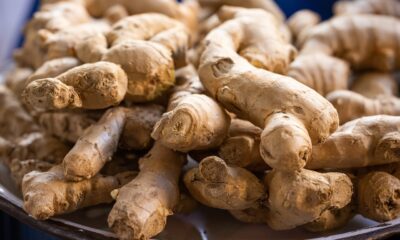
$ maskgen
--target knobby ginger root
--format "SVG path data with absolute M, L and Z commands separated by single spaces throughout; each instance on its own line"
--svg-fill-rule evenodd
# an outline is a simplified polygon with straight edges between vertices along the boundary
M 29 133 L 34 132 L 38 130 L 38 126 L 34 122 L 33 118 L 27 112 L 23 107 L 15 95 L 8 88 L 3 85 L 0 85 L 0 117 L 0 132 L 0 136 L 7 138 L 13 138 L 21 136 L 25 133 Z
M 91 19 L 84 6 L 78 3 L 72 2 L 60 2 L 56 3 L 43 5 L 28 23 L 24 30 L 25 41 L 21 49 L 17 50 L 14 55 L 14 58 L 19 65 L 37 68 L 41 66 L 45 61 L 45 56 L 46 52 L 39 34 L 39 30 L 44 29 L 54 32 L 64 29 L 71 26 L 77 26 L 77 25 L 89 22 Z
M 8 167 L 13 159 L 23 160 L 32 159 L 44 161 L 55 164 L 60 163 L 69 150 L 68 146 L 56 138 L 50 136 L 39 132 L 34 133 L 26 134 L 18 138 L 8 141 L 4 139 L 1 141 L 0 148 L 0 158 Z
M 164 112 L 164 108 L 160 105 L 150 104 L 151 105 L 135 106 L 126 109 L 126 122 L 122 133 L 120 142 L 119 147 L 130 150 L 142 150 L 149 149 L 153 141 L 151 137 L 151 133 L 154 127 L 157 122 L 161 117 L 162 113 Z
M 42 172 L 47 171 L 55 165 L 49 162 L 33 159 L 24 160 L 20 160 L 15 158 L 11 162 L 10 166 L 9 166 L 12 178 L 19 189 L 21 188 L 22 184 L 23 177 L 28 173 L 34 171 Z
M 325 210 L 320 216 L 320 217 L 312 222 L 308 223 L 303 226 L 307 231 L 314 232 L 325 232 L 334 230 L 342 227 L 346 225 L 355 215 L 356 211 L 355 207 L 353 203 L 349 203 L 348 205 L 340 209 Z
M 284 14 L 275 2 L 271 0 L 249 0 L 245 1 L 235 0 L 199 0 L 200 5 L 206 7 L 212 7 L 215 9 L 225 5 L 232 6 L 247 8 L 259 8 L 264 10 L 274 15 L 274 17 L 278 19 L 279 21 L 283 21 L 285 17 Z
M 214 156 L 205 158 L 201 161 L 198 167 L 190 170 L 185 174 L 184 179 L 185 185 L 193 197 L 204 205 L 216 208 L 231 210 L 241 210 L 249 208 L 265 194 L 265 190 L 258 178 L 249 171 L 245 169 L 237 167 L 230 167 L 221 159 Z
M 344 61 L 334 57 L 329 56 L 322 54 L 311 54 L 307 55 L 301 55 L 294 60 L 290 65 L 288 75 L 307 86 L 314 89 L 319 93 L 324 96 L 330 92 L 337 90 L 346 89 L 348 88 L 348 82 L 350 74 L 350 66 Z M 335 66 L 334 68 L 331 66 Z
M 342 0 L 335 3 L 333 8 L 335 15 L 341 15 L 348 14 L 346 15 L 365 14 L 371 14 L 388 15 L 396 17 L 400 17 L 400 3 L 396 0 L 362 0 L 344 1 Z
M 98 118 L 98 113 L 78 112 L 67 111 L 65 112 L 57 112 L 49 112 L 41 113 L 38 117 L 38 123 L 46 133 L 54 136 L 62 140 L 74 143 L 78 140 L 79 137 L 83 135 L 84 131 L 90 126 L 94 124 Z
M 366 217 L 376 221 L 381 222 L 392 220 L 400 216 L 400 180 L 390 174 L 383 172 L 375 171 L 362 176 L 358 183 L 357 201 L 359 213 Z
M 71 212 L 78 209 L 103 203 L 111 203 L 113 200 L 109 192 L 120 187 L 134 177 L 134 174 L 127 172 L 112 176 L 105 177 L 100 175 L 95 176 L 91 179 L 78 182 L 70 182 L 65 179 L 62 167 L 58 165 L 45 172 L 32 171 L 24 176 L 22 184 L 22 189 L 24 204 L 24 210 L 36 219 L 43 220 L 47 219 L 53 216 Z
M 310 29 L 318 24 L 321 20 L 320 16 L 316 13 L 310 10 L 304 9 L 305 10 L 300 10 L 296 12 L 287 20 L 287 24 L 292 34 L 294 39 L 297 46 L 301 46 L 303 44 L 305 37 L 306 39 L 307 34 Z
M 73 57 L 62 57 L 64 58 L 59 58 L 47 61 L 37 69 L 35 71 L 32 75 L 30 75 L 25 85 L 26 85 L 33 81 L 38 79 L 49 78 L 54 78 L 72 68 L 79 66 L 80 64 L 79 60 Z
M 368 72 L 358 76 L 353 82 L 352 87 L 351 85 L 351 90 L 369 98 L 377 98 L 383 96 L 397 96 L 398 92 L 398 85 L 393 75 L 388 73 L 372 72 Z
M 269 209 L 263 205 L 259 203 L 255 203 L 252 207 L 242 210 L 229 210 L 229 213 L 236 219 L 242 222 L 249 223 L 267 223 L 267 220 L 266 220 Z
M 28 78 L 33 72 L 32 68 L 14 67 L 6 76 L 4 82 L 6 86 L 7 87 L 12 91 L 17 98 L 19 98 L 20 97 L 23 90 L 25 88 L 26 82 Z
M 323 142 L 338 126 L 338 114 L 332 105 L 315 91 L 291 78 L 260 69 L 253 66 L 235 52 L 245 44 L 247 39 L 255 39 L 249 36 L 260 36 L 260 32 L 270 29 L 257 17 L 237 14 L 236 18 L 225 22 L 208 34 L 204 42 L 205 48 L 200 61 L 199 74 L 201 81 L 212 97 L 222 104 L 227 110 L 236 114 L 240 118 L 249 120 L 257 126 L 264 129 L 261 136 L 260 152 L 263 158 L 270 167 L 285 170 L 298 169 L 304 166 L 311 153 L 311 145 Z M 251 52 L 260 52 L 258 46 L 251 46 Z M 265 33 L 270 37 L 271 32 L 269 30 Z M 270 59 L 275 63 L 275 58 Z
M 317 52 L 336 56 L 349 62 L 354 69 L 372 69 L 384 71 L 388 71 L 396 69 L 400 67 L 400 49 L 397 44 L 400 38 L 400 20 L 391 17 L 374 15 L 354 15 L 337 16 L 312 28 L 309 32 L 300 54 L 318 53 Z
M 128 79 L 127 99 L 137 102 L 140 102 L 153 100 L 161 95 L 174 84 L 174 66 L 179 67 L 186 64 L 186 52 L 189 42 L 189 35 L 183 25 L 179 22 L 162 15 L 153 13 L 148 13 L 125 18 L 113 25 L 112 30 L 106 35 L 108 43 L 111 47 L 105 53 L 101 52 L 97 54 L 95 50 L 87 50 L 93 48 L 91 43 L 88 42 L 86 47 L 81 45 L 81 49 L 86 49 L 90 54 L 101 55 L 101 60 L 120 64 L 122 68 L 127 73 Z M 141 59 L 139 60 L 127 61 L 126 59 Z M 107 48 L 107 42 L 105 42 L 103 47 Z M 78 49 L 78 57 L 80 53 Z
M 174 88 L 172 96 L 170 97 L 168 109 L 156 124 L 152 133 L 152 137 L 167 147 L 178 151 L 185 152 L 196 150 L 215 148 L 221 144 L 227 134 L 230 123 L 230 118 L 222 107 L 211 98 L 201 93 L 204 91 L 202 86 L 194 69 L 192 67 L 191 74 L 187 74 L 188 70 L 182 69 L 183 73 L 177 72 L 177 79 L 178 85 Z
M 111 109 L 104 113 L 100 120 L 85 130 L 84 134 L 80 137 L 73 147 L 64 158 L 62 165 L 66 179 L 74 181 L 79 181 L 84 179 L 88 179 L 96 175 L 101 169 L 107 161 L 110 161 L 114 153 L 117 149 L 118 143 L 126 121 L 126 113 L 124 108 L 120 107 L 116 107 Z
M 318 144 L 313 146 L 312 156 L 305 168 L 313 169 L 332 168 L 356 168 L 383 164 L 400 161 L 399 151 L 400 143 L 399 139 L 400 121 L 400 117 L 381 115 L 365 117 L 351 121 L 343 125 L 327 139 L 324 143 Z
M 346 174 L 338 173 L 320 173 L 304 169 L 297 172 L 285 172 L 274 170 L 268 173 L 265 180 L 268 190 L 268 195 L 267 206 L 269 210 L 266 221 L 270 227 L 275 230 L 284 230 L 291 229 L 296 227 L 313 221 L 319 218 L 326 210 L 341 209 L 351 202 L 353 191 L 353 186 L 351 180 Z
M 327 95 L 326 97 L 333 105 L 336 108 L 339 115 L 340 123 L 342 124 L 355 119 L 367 116 L 380 115 L 382 114 L 387 115 L 400 115 L 400 99 L 396 97 L 391 97 L 383 96 L 372 99 L 365 97 L 362 95 L 351 91 L 345 90 L 337 90 Z
M 112 192 L 116 197 L 116 202 L 108 217 L 108 226 L 117 234 L 120 239 L 149 239 L 162 231 L 166 224 L 167 216 L 172 214 L 172 210 L 179 203 L 179 189 L 178 182 L 181 170 L 185 160 L 185 155 L 165 148 L 157 141 L 148 154 L 139 161 L 140 171 L 138 176 L 132 181 L 117 191 Z
M 233 119 L 229 129 L 228 137 L 224 141 L 219 148 L 218 154 L 227 164 L 231 166 L 244 167 L 251 170 L 256 171 L 265 171 L 268 167 L 265 162 L 262 158 L 260 152 L 260 138 L 262 130 L 251 123 L 247 121 L 238 119 Z
M 118 104 L 124 99 L 127 87 L 127 78 L 125 73 L 118 65 L 107 62 L 99 62 L 91 64 L 85 64 L 71 69 L 60 75 L 55 78 L 47 78 L 35 80 L 28 84 L 25 89 L 22 97 L 27 105 L 39 110 L 46 110 L 70 108 L 103 109 Z

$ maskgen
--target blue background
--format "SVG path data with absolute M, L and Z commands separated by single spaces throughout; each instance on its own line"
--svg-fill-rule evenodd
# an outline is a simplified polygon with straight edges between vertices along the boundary
M 0 240 L 16 240 L 20 239 L 27 240 L 50 240 L 57 239 L 20 223 L 16 220 L 3 213 L 0 212 Z M 298 10 L 303 9 L 310 9 L 319 13 L 323 19 L 329 18 L 332 14 L 332 5 L 336 0 L 275 0 L 288 17 Z M 35 0 L 32 5 L 30 13 L 26 18 L 28 20 L 32 15 L 39 5 L 39 1 Z M 19 41 L 15 45 L 15 47 L 22 45 L 23 37 L 21 36 Z M 8 1 L 6 0 L 0 0 L 1 1 Z M 0 13 L 1 15 L 1 8 Z

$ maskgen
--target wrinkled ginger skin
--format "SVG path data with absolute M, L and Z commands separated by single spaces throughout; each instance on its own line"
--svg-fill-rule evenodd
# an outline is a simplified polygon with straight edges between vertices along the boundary
M 228 110 L 236 114 L 240 118 L 249 120 L 257 126 L 264 129 L 260 149 L 262 155 L 267 164 L 274 168 L 287 169 L 298 169 L 304 166 L 310 154 L 311 143 L 315 144 L 324 141 L 338 126 L 338 119 L 337 112 L 329 102 L 313 90 L 289 77 L 277 74 L 254 67 L 236 53 L 242 40 L 237 27 L 242 22 L 242 17 L 225 22 L 208 34 L 204 42 L 205 48 L 200 61 L 199 74 L 201 81 L 212 97 L 220 103 Z M 247 30 L 246 39 L 251 39 L 252 32 L 261 30 L 253 27 L 247 29 L 246 25 L 242 26 Z M 259 18 L 253 19 L 259 23 Z M 250 19 L 249 15 L 243 19 Z M 229 31 L 235 28 L 235 32 Z M 232 25 L 236 27 L 231 29 Z M 252 93 L 251 95 L 245 93 Z
M 126 108 L 126 122 L 120 140 L 119 147 L 124 149 L 131 150 L 142 150 L 149 149 L 153 142 L 151 135 L 153 128 L 157 122 L 161 117 L 164 110 L 163 106 L 152 104 L 148 104 L 150 105 L 137 106 Z
M 400 48 L 398 44 L 400 37 L 400 20 L 391 17 L 374 15 L 354 15 L 337 16 L 312 28 L 309 33 L 300 54 L 306 54 L 319 52 L 329 55 L 333 55 L 349 62 L 354 69 L 373 69 L 383 71 L 389 71 L 394 70 L 400 67 Z
M 324 142 L 313 146 L 312 156 L 305 168 L 313 169 L 332 168 L 356 168 L 383 164 L 400 161 L 399 150 L 400 144 L 398 131 L 400 130 L 400 117 L 381 115 L 365 117 L 351 121 L 343 125 Z
M 352 85 L 351 90 L 369 98 L 377 98 L 383 96 L 397 96 L 399 90 L 397 82 L 392 73 L 388 73 L 374 72 L 367 72 L 357 76 L 354 80 Z
M 75 181 L 79 181 L 85 179 L 89 179 L 94 176 L 99 172 L 106 162 L 111 160 L 112 156 L 117 149 L 118 143 L 126 121 L 126 116 L 125 109 L 120 107 L 114 108 L 107 111 L 97 123 L 90 126 L 78 140 L 65 157 L 62 165 L 66 179 Z
M 196 150 L 215 148 L 221 144 L 227 134 L 230 122 L 230 118 L 222 107 L 211 98 L 203 94 L 204 89 L 193 66 L 188 66 L 177 71 L 176 84 L 172 91 L 173 92 L 169 100 L 168 109 L 157 123 L 154 128 L 152 133 L 152 137 L 167 147 L 178 151 L 185 152 Z
M 38 123 L 42 128 L 45 132 L 58 138 L 64 141 L 75 143 L 88 127 L 95 123 L 97 118 L 89 115 L 92 115 L 85 112 L 47 112 L 41 113 L 38 117 Z
M 86 207 L 104 203 L 109 203 L 113 201 L 110 192 L 115 189 L 120 187 L 124 183 L 116 176 L 111 176 L 105 177 L 98 175 L 91 179 L 78 182 L 69 182 L 64 178 L 62 166 L 58 165 L 45 172 L 32 171 L 24 176 L 22 184 L 22 190 L 24 202 L 24 210 L 37 220 L 44 220 L 56 215 L 67 213 Z
M 358 183 L 358 191 L 357 195 L 358 201 L 358 212 L 363 215 L 363 216 L 379 222 L 383 222 L 392 220 L 400 216 L 400 180 L 390 174 L 383 172 L 375 171 L 362 176 Z
M 167 216 L 171 215 L 174 208 L 179 202 L 179 189 L 178 182 L 182 166 L 185 162 L 185 155 L 168 149 L 156 142 L 153 147 L 146 156 L 141 159 L 139 164 L 140 171 L 138 176 L 132 181 L 117 191 L 116 202 L 108 217 L 108 226 L 117 234 L 120 239 L 148 239 L 156 235 L 162 231 L 166 224 Z
M 232 121 L 229 130 L 228 136 L 221 145 L 218 150 L 218 154 L 227 164 L 231 166 L 242 167 L 255 171 L 265 171 L 268 167 L 265 162 L 262 158 L 260 152 L 260 138 L 262 130 L 251 123 L 247 121 L 239 119 L 232 119 Z
M 310 10 L 304 9 L 305 10 L 300 10 L 296 12 L 287 20 L 287 24 L 292 34 L 294 39 L 297 46 L 301 46 L 305 39 L 307 34 L 310 29 L 318 24 L 321 20 L 320 16 L 317 13 Z
M 382 96 L 375 99 L 371 99 L 363 96 L 355 92 L 350 91 L 346 90 L 337 90 L 327 95 L 326 97 L 333 105 L 336 108 L 339 115 L 340 123 L 342 124 L 352 120 L 367 116 L 380 115 L 394 115 L 396 116 L 400 114 L 400 99 L 396 97 L 392 97 Z
M 307 231 L 314 232 L 325 232 L 330 231 L 341 228 L 347 224 L 355 215 L 356 211 L 355 207 L 353 203 L 349 203 L 348 205 L 340 209 L 325 210 L 320 217 L 312 222 L 308 223 L 303 226 Z
M 64 58 L 59 58 L 47 61 L 41 66 L 37 69 L 35 71 L 32 75 L 30 75 L 26 83 L 26 85 L 35 80 L 39 79 L 48 78 L 52 78 L 56 77 L 72 68 L 79 66 L 80 64 L 79 60 L 73 57 L 62 57 Z
M 265 194 L 264 186 L 261 183 L 258 178 L 249 171 L 245 169 L 237 167 L 230 167 L 221 159 L 214 156 L 205 158 L 201 161 L 198 167 L 190 170 L 185 174 L 184 179 L 185 186 L 196 200 L 207 206 L 215 208 L 231 210 L 242 210 L 250 207 Z
M 22 96 L 25 103 L 30 106 L 40 110 L 47 110 L 71 108 L 102 109 L 118 104 L 124 99 L 127 87 L 127 78 L 125 73 L 118 65 L 107 62 L 96 62 L 98 63 L 86 64 L 71 69 L 60 75 L 55 78 L 48 78 L 35 80 L 28 84 L 25 89 Z
M 266 175 L 266 185 L 268 189 L 268 198 L 267 206 L 269 209 L 267 216 L 267 222 L 270 227 L 275 230 L 285 230 L 292 229 L 296 227 L 315 220 L 319 218 L 325 210 L 332 209 L 339 209 L 345 207 L 351 200 L 353 192 L 353 186 L 351 180 L 346 174 L 338 173 L 320 173 L 304 169 L 300 171 L 291 173 L 273 170 Z
M 42 172 L 47 171 L 54 166 L 54 164 L 44 161 L 32 159 L 25 160 L 13 159 L 11 162 L 10 166 L 9 166 L 12 178 L 14 182 L 19 189 L 21 190 L 23 177 L 27 174 L 33 171 L 35 171 Z
M 300 55 L 291 63 L 289 68 L 288 75 L 307 86 L 315 90 L 323 96 L 324 96 L 330 92 L 337 90 L 348 89 L 348 82 L 350 75 L 350 67 L 345 61 L 329 56 L 322 54 L 311 54 L 307 55 Z M 335 66 L 334 68 L 331 66 Z
M 11 90 L 4 86 L 5 85 L 0 85 L 0 116 L 2 116 L 0 119 L 0 136 L 7 138 L 13 138 L 18 137 L 26 133 L 38 131 L 38 127 L 35 123 L 34 120 L 23 107 L 18 99 Z
M 344 1 L 342 0 L 335 3 L 333 8 L 335 15 L 345 15 L 366 14 L 370 14 L 387 15 L 396 17 L 400 17 L 400 3 L 396 0 L 362 0 Z

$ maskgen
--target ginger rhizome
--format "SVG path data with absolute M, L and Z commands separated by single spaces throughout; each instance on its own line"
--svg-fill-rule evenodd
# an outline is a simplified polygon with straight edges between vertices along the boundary
M 156 235 L 162 231 L 166 224 L 167 216 L 171 215 L 172 211 L 179 202 L 179 189 L 178 182 L 182 167 L 185 162 L 185 155 L 165 148 L 157 141 L 147 155 L 140 159 L 139 165 L 140 171 L 137 177 L 120 189 L 112 193 L 116 198 L 116 202 L 108 217 L 108 226 L 117 234 L 120 239 L 148 239 Z
M 391 74 L 383 73 L 365 73 L 355 79 L 351 91 L 335 91 L 327 95 L 327 99 L 331 102 L 338 111 L 340 122 L 342 123 L 365 116 L 380 115 L 380 114 L 393 115 L 400 115 L 400 100 L 397 96 L 398 89 L 397 82 Z
M 194 69 L 182 69 L 181 72 L 177 72 L 177 84 L 174 89 L 169 101 L 168 109 L 154 127 L 152 137 L 167 147 L 179 151 L 186 152 L 194 150 L 198 150 L 214 148 L 218 147 L 226 137 L 230 123 L 230 118 L 223 108 L 211 98 L 203 94 L 204 90 Z
M 249 171 L 239 167 L 230 167 L 221 159 L 213 155 L 202 160 L 197 168 L 193 168 L 186 173 L 184 177 L 184 181 L 185 185 L 191 194 L 196 200 L 205 205 L 216 208 L 231 210 L 241 210 L 249 208 L 265 195 L 265 190 L 263 185 L 258 178 Z
M 357 168 L 383 164 L 400 161 L 399 151 L 400 143 L 399 139 L 400 121 L 399 117 L 383 115 L 372 116 L 356 119 L 343 125 L 324 142 L 313 146 L 312 156 L 305 167 L 311 169 L 334 168 Z
M 77 181 L 85 179 L 89 179 L 98 173 L 107 161 L 110 161 L 112 156 L 117 149 L 118 143 L 126 121 L 126 116 L 125 109 L 120 107 L 114 108 L 107 111 L 97 123 L 90 126 L 78 140 L 65 157 L 63 161 L 63 168 L 66 179 Z
M 334 4 L 333 10 L 336 15 L 347 15 L 366 14 L 370 14 L 387 15 L 396 17 L 400 17 L 400 3 L 396 0 L 356 0 L 346 1 L 342 0 L 338 1 Z
M 287 54 L 279 54 L 283 59 L 279 57 L 275 59 L 273 54 L 269 55 L 269 59 L 266 63 L 264 57 L 260 61 L 255 61 L 260 55 L 264 56 L 264 46 L 245 41 L 258 37 L 262 37 L 267 33 L 269 40 L 274 33 L 273 28 L 264 25 L 264 21 L 260 21 L 261 15 L 269 19 L 268 13 L 257 10 L 257 18 L 246 13 L 253 10 L 246 10 L 242 15 L 237 8 L 236 13 L 228 8 L 228 13 L 233 13 L 232 19 L 227 21 L 209 33 L 203 43 L 205 47 L 201 57 L 199 71 L 200 79 L 211 96 L 223 105 L 227 110 L 237 114 L 240 118 L 248 120 L 262 129 L 260 149 L 262 156 L 269 166 L 283 170 L 298 169 L 304 166 L 311 154 L 312 144 L 322 143 L 338 127 L 338 119 L 337 112 L 329 102 L 313 90 L 291 78 L 254 67 L 250 62 L 255 62 L 257 66 L 265 66 L 261 62 L 271 67 L 270 62 L 276 63 L 276 70 L 282 70 L 286 68 L 284 63 L 290 55 L 290 46 L 286 45 Z M 286 49 L 274 44 L 277 42 L 262 41 L 268 49 Z M 239 55 L 237 52 L 240 46 Z M 268 22 L 269 25 L 274 22 Z M 251 38 L 247 36 L 255 36 Z
M 296 12 L 287 20 L 287 24 L 293 36 L 295 42 L 297 46 L 301 46 L 305 39 L 309 30 L 313 27 L 317 25 L 321 20 L 320 16 L 316 13 L 310 10 L 300 10 Z
M 392 220 L 400 216 L 400 180 L 397 178 L 387 173 L 378 171 L 372 171 L 359 179 L 358 185 L 357 198 L 358 212 L 364 216 L 379 222 L 382 222 Z
M 268 191 L 268 195 L 267 206 L 269 209 L 266 220 L 268 224 L 272 229 L 279 230 L 284 230 L 291 229 L 296 227 L 313 221 L 319 218 L 326 210 L 341 209 L 351 202 L 353 191 L 353 186 L 351 181 L 347 174 L 330 172 L 331 173 L 320 173 L 304 169 L 300 171 L 291 173 L 274 170 L 268 173 L 265 180 Z
M 314 27 L 310 30 L 303 46 L 300 54 L 320 53 L 329 55 L 333 55 L 349 62 L 354 69 L 373 69 L 383 71 L 388 71 L 396 69 L 400 67 L 400 52 L 397 44 L 400 38 L 400 23 L 398 19 L 386 16 L 370 15 L 346 15 L 335 17 Z
M 120 187 L 131 179 L 125 175 L 134 176 L 128 172 L 113 176 L 105 176 L 97 175 L 91 179 L 85 180 L 78 182 L 70 182 L 65 179 L 62 167 L 58 165 L 45 172 L 32 171 L 24 176 L 22 184 L 22 190 L 24 202 L 24 209 L 32 216 L 36 219 L 42 220 L 47 219 L 53 216 L 70 212 L 78 209 L 103 203 L 109 203 L 113 201 L 110 192 Z
M 47 78 L 34 80 L 27 85 L 23 93 L 23 99 L 26 104 L 37 109 L 49 110 L 71 108 L 102 109 L 119 104 L 124 99 L 127 88 L 127 78 L 125 72 L 118 65 L 107 62 L 96 62 L 98 63 L 86 64 L 73 68 L 54 78 Z
M 344 61 L 334 57 L 329 56 L 322 54 L 311 54 L 307 55 L 300 55 L 291 63 L 289 68 L 288 75 L 307 86 L 314 89 L 319 93 L 324 96 L 332 91 L 346 89 L 348 88 L 348 82 L 350 74 L 350 66 Z M 331 66 L 335 66 L 334 68 Z
M 244 167 L 251 170 L 256 171 L 262 171 L 268 168 L 260 153 L 260 138 L 262 130 L 251 123 L 247 121 L 239 119 L 233 119 L 230 126 L 228 136 L 218 149 L 218 154 L 228 165 L 240 167 Z

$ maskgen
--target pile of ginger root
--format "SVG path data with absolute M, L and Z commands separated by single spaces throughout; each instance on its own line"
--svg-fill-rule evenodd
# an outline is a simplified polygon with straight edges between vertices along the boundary
M 327 232 L 343 227 L 357 214 L 378 222 L 384 222 L 400 217 L 400 102 L 396 72 L 400 67 L 400 3 L 395 0 L 340 0 L 334 5 L 334 17 L 323 21 L 317 13 L 302 9 L 287 19 L 272 0 L 188 0 L 178 3 L 173 0 L 42 0 L 40 7 L 24 28 L 25 42 L 14 54 L 15 64 L 0 87 L 0 162 L 10 169 L 10 175 L 21 193 L 26 213 L 39 221 L 106 202 L 112 206 L 107 221 L 109 228 L 121 239 L 150 239 L 164 230 L 169 216 L 201 210 L 200 205 L 226 210 L 234 218 L 245 223 L 262 223 L 276 231 L 303 228 L 312 232 Z

